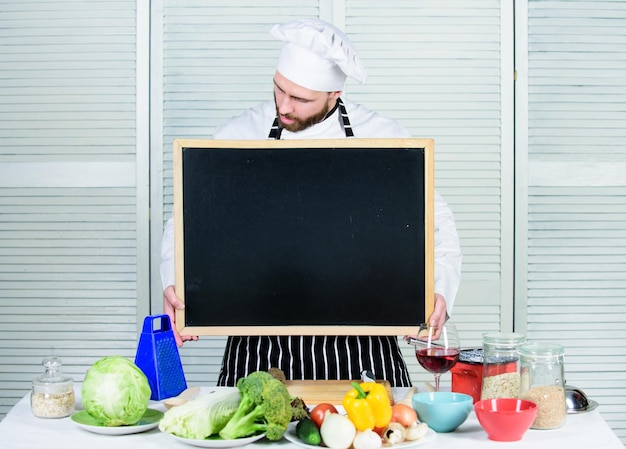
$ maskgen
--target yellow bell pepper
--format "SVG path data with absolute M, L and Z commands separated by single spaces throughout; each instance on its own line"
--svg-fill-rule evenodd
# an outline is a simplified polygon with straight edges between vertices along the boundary
M 349 418 L 360 432 L 367 429 L 384 428 L 391 421 L 392 413 L 392 409 L 386 389 L 383 385 L 375 382 L 365 382 L 361 383 L 353 382 L 352 384 L 354 388 L 347 393 L 343 400 L 343 405 Z

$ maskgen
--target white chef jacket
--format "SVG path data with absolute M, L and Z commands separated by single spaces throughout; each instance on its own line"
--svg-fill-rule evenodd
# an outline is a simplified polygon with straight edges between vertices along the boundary
M 434 253 L 435 267 L 434 292 L 442 295 L 446 300 L 448 316 L 451 316 L 454 303 L 461 279 L 461 270 L 462 254 L 453 214 L 445 200 L 435 192 L 434 199 Z M 274 100 L 268 100 L 248 110 L 217 128 L 214 134 L 214 139 L 225 140 L 265 140 L 276 116 L 276 110 Z M 409 132 L 395 121 L 380 115 L 364 106 L 343 100 L 355 138 L 410 138 Z M 295 133 L 283 129 L 280 140 L 301 139 L 336 139 L 345 138 L 345 132 L 339 118 L 340 112 L 338 108 L 333 114 L 320 123 Z M 162 261 L 160 269 L 163 288 L 175 284 L 174 269 L 174 231 L 173 218 L 170 218 L 165 226 L 162 244 Z

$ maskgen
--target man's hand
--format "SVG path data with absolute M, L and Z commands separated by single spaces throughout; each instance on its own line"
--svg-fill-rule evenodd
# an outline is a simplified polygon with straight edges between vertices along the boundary
M 434 298 L 434 309 L 427 321 L 429 327 L 433 329 L 433 333 L 431 337 L 434 339 L 439 338 L 443 325 L 447 320 L 447 305 L 445 299 L 441 294 L 435 293 Z M 408 335 L 403 338 L 408 342 L 410 338 L 418 338 L 418 335 Z
M 440 331 L 447 319 L 446 299 L 440 294 L 435 293 L 434 309 L 431 315 L 428 320 L 428 324 L 433 328 L 437 329 Z M 437 333 L 438 338 L 439 333 Z
M 169 316 L 171 323 L 176 342 L 179 347 L 182 347 L 184 342 L 192 340 L 194 341 L 198 340 L 198 336 L 181 336 L 176 327 L 176 318 L 175 311 L 184 309 L 184 304 L 176 295 L 175 290 L 173 285 L 169 285 L 164 291 L 163 298 L 164 306 L 163 308 L 165 313 Z

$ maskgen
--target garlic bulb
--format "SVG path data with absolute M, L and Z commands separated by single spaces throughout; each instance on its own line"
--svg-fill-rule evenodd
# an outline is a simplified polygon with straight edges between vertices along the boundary
M 371 429 L 365 429 L 367 430 L 357 432 L 353 442 L 353 449 L 378 449 L 382 447 L 382 440 L 380 436 L 375 432 Z
M 406 433 L 405 439 L 408 441 L 414 441 L 419 439 L 425 436 L 428 430 L 428 425 L 425 423 L 416 421 L 409 426 L 405 427 Z

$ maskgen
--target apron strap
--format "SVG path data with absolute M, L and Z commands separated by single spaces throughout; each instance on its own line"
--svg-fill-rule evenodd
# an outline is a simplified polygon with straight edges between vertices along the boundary
M 283 128 L 279 126 L 279 124 L 278 117 L 275 117 L 274 121 L 271 128 L 268 138 L 270 140 L 280 140 L 281 133 Z
M 354 133 L 344 104 L 340 97 L 337 100 L 337 105 L 339 109 L 339 120 L 343 127 L 345 134 L 346 138 L 354 137 Z M 268 140 L 280 140 L 283 128 L 279 124 L 278 116 L 276 116 L 274 120 L 268 136 Z
M 346 138 L 354 137 L 354 133 L 344 104 L 340 98 L 338 98 L 338 103 L 340 115 L 340 119 L 343 126 Z

